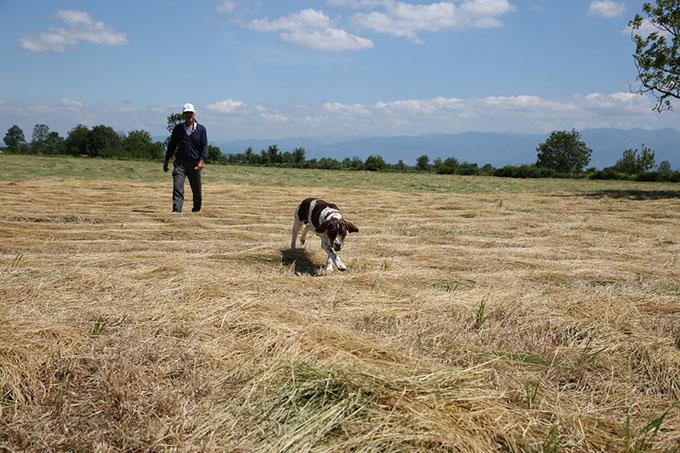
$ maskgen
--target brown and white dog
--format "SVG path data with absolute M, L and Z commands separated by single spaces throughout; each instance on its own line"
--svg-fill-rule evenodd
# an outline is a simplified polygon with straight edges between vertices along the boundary
M 336 205 L 317 198 L 308 198 L 303 200 L 296 210 L 292 230 L 291 248 L 295 249 L 298 235 L 303 224 L 305 225 L 299 242 L 304 246 L 308 230 L 312 227 L 321 239 L 321 248 L 328 253 L 326 272 L 333 272 L 333 264 L 341 271 L 346 271 L 346 266 L 337 255 L 343 245 L 344 240 L 348 233 L 358 233 L 358 228 L 351 223 L 346 221 Z

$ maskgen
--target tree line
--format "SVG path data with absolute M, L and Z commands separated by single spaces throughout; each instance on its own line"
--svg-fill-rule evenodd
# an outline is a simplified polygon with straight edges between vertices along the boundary
M 674 171 L 669 161 L 663 161 L 656 165 L 654 151 L 644 145 L 639 149 L 626 149 L 615 165 L 599 170 L 593 167 L 587 168 L 593 152 L 583 141 L 578 130 L 554 131 L 545 142 L 538 144 L 536 163 L 496 168 L 490 164 L 480 165 L 476 163 L 460 162 L 454 157 L 431 159 L 426 153 L 417 158 L 415 165 L 410 165 L 401 160 L 396 163 L 388 163 L 380 154 L 369 155 L 365 160 L 355 157 L 339 160 L 329 157 L 308 159 L 304 148 L 300 147 L 283 153 L 275 143 L 257 152 L 250 147 L 241 153 L 223 154 L 218 146 L 209 145 L 208 163 L 336 170 L 346 170 L 392 172 L 427 172 L 439 174 L 472 175 L 524 178 L 577 178 L 680 182 L 680 171 Z M 31 142 L 27 141 L 21 128 L 15 124 L 9 128 L 4 138 L 7 152 L 14 153 L 50 155 L 64 155 L 109 158 L 163 160 L 168 140 L 154 142 L 150 133 L 144 130 L 134 130 L 127 133 L 117 132 L 110 126 L 100 125 L 89 128 L 81 124 L 71 129 L 65 139 L 42 123 L 33 127 Z M 167 117 L 168 132 L 183 119 L 180 114 L 174 114 Z

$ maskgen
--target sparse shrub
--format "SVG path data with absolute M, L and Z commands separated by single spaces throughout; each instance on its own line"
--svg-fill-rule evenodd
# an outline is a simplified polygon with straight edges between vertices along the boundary
M 477 330 L 481 330 L 487 318 L 486 314 L 485 313 L 485 302 L 486 301 L 482 300 L 476 311 L 475 316 L 474 325 Z
M 10 266 L 11 268 L 15 268 L 18 267 L 23 257 L 23 254 L 18 254 L 13 260 Z
M 553 425 L 550 429 L 546 440 L 543 444 L 541 449 L 543 453 L 555 453 L 559 452 L 559 431 L 557 426 Z
M 532 409 L 536 400 L 538 394 L 539 384 L 537 383 L 524 383 L 524 387 L 528 409 Z
M 664 421 L 668 413 L 666 412 L 659 417 L 652 420 L 643 427 L 635 437 L 632 427 L 630 410 L 629 408 L 624 426 L 624 435 L 625 451 L 628 453 L 637 453 L 649 451 L 652 445 L 653 440 L 659 432 Z
M 101 316 L 99 317 L 98 317 L 90 333 L 91 337 L 97 337 L 102 334 L 108 322 L 108 319 L 102 316 Z

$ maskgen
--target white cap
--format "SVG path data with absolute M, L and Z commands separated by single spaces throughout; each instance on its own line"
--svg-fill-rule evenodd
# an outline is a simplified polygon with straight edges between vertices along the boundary
M 195 109 L 192 103 L 187 103 L 183 105 L 183 113 L 187 112 L 191 112 L 195 113 Z

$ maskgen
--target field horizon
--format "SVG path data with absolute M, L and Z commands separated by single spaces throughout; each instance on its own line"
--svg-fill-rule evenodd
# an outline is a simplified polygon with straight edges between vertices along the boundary
M 678 451 L 680 440 L 680 184 L 571 180 L 517 180 L 492 177 L 375 173 L 209 165 L 204 178 L 205 206 L 201 214 L 170 215 L 171 175 L 162 173 L 160 163 L 0 155 L 0 310 L 0 451 L 38 450 L 423 451 Z M 361 232 L 349 237 L 341 255 L 349 271 L 326 274 L 318 239 L 310 236 L 305 249 L 290 250 L 290 229 L 296 204 L 311 195 L 335 202 Z

